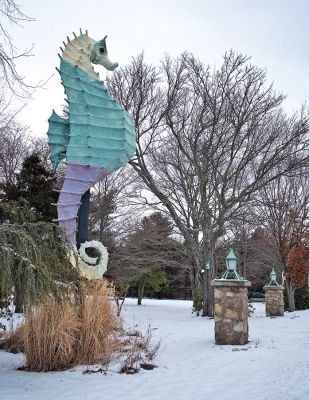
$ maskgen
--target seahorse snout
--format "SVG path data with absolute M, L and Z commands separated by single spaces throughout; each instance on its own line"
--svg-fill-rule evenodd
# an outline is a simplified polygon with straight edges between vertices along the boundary
M 96 42 L 93 43 L 90 54 L 90 61 L 95 64 L 99 64 L 104 66 L 107 70 L 111 71 L 115 69 L 118 65 L 117 61 L 116 63 L 111 62 L 108 56 L 107 48 L 106 43 L 106 37 L 100 41 Z
M 107 70 L 112 71 L 116 68 L 117 68 L 119 64 L 117 63 L 119 62 L 112 63 L 114 62 L 111 62 L 107 57 L 107 59 L 103 61 L 103 59 L 101 63 Z

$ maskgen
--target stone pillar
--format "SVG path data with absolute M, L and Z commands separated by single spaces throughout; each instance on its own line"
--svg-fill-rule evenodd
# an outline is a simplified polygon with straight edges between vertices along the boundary
M 278 316 L 283 316 L 284 314 L 284 298 L 283 294 L 284 288 L 283 286 L 277 286 L 267 285 L 263 288 L 265 292 L 265 299 L 266 315 L 267 317 Z
M 211 282 L 214 289 L 214 309 L 215 331 L 215 343 L 221 345 L 245 345 L 248 341 L 248 289 L 251 285 L 251 282 L 246 280 L 222 279 L 216 279 Z

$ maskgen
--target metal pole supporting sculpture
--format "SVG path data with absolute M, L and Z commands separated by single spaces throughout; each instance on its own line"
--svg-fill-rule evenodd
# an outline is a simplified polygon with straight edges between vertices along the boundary
M 71 243 L 76 247 L 76 219 L 81 205 L 82 197 L 87 203 L 87 193 L 92 186 L 109 174 L 125 165 L 133 155 L 135 151 L 135 129 L 133 119 L 110 95 L 98 75 L 94 70 L 92 64 L 100 64 L 112 72 L 119 64 L 109 61 L 106 45 L 106 38 L 97 42 L 90 38 L 87 31 L 83 34 L 80 30 L 80 36 L 75 35 L 71 41 L 68 37 L 60 56 L 60 69 L 58 69 L 65 92 L 69 109 L 69 119 L 59 117 L 54 110 L 49 120 L 49 127 L 48 134 L 53 168 L 56 169 L 60 161 L 65 159 L 66 171 L 64 180 L 57 204 L 58 217 L 57 221 L 66 233 Z M 92 241 L 79 244 L 78 267 L 87 278 L 101 278 L 106 269 L 108 253 L 106 249 L 100 242 Z M 99 253 L 99 257 L 91 257 L 85 252 L 88 247 L 96 248 Z M 88 207 L 84 204 L 80 212 Z M 84 236 L 79 234 L 79 238 Z

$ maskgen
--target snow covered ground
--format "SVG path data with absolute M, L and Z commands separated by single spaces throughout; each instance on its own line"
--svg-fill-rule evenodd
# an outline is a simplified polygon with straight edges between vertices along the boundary
M 214 341 L 214 324 L 212 320 L 191 315 L 191 301 L 144 300 L 144 306 L 136 306 L 136 300 L 128 299 L 123 314 L 127 324 L 145 326 L 149 323 L 156 328 L 155 336 L 164 339 L 160 353 L 155 362 L 159 367 L 151 371 L 143 371 L 135 375 L 122 375 L 111 372 L 106 375 L 98 374 L 82 375 L 82 366 L 65 372 L 39 373 L 31 373 L 15 369 L 23 363 L 23 356 L 0 352 L 0 398 L 4 400 L 48 400 L 52 399 L 67 400 L 125 400 L 200 400 L 309 400 L 309 310 L 288 313 L 282 318 L 265 318 L 264 303 L 255 303 L 256 311 L 249 320 L 250 342 L 244 346 L 215 346 Z

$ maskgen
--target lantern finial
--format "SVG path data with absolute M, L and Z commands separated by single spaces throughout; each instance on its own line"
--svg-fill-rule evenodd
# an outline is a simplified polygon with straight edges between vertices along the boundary
M 227 256 L 225 260 L 226 264 L 226 270 L 221 279 L 232 279 L 243 280 L 237 271 L 237 259 L 235 254 L 233 248 L 230 248 Z
M 274 286 L 280 286 L 276 279 L 276 273 L 274 268 L 272 268 L 272 271 L 270 273 L 270 280 L 269 285 Z

